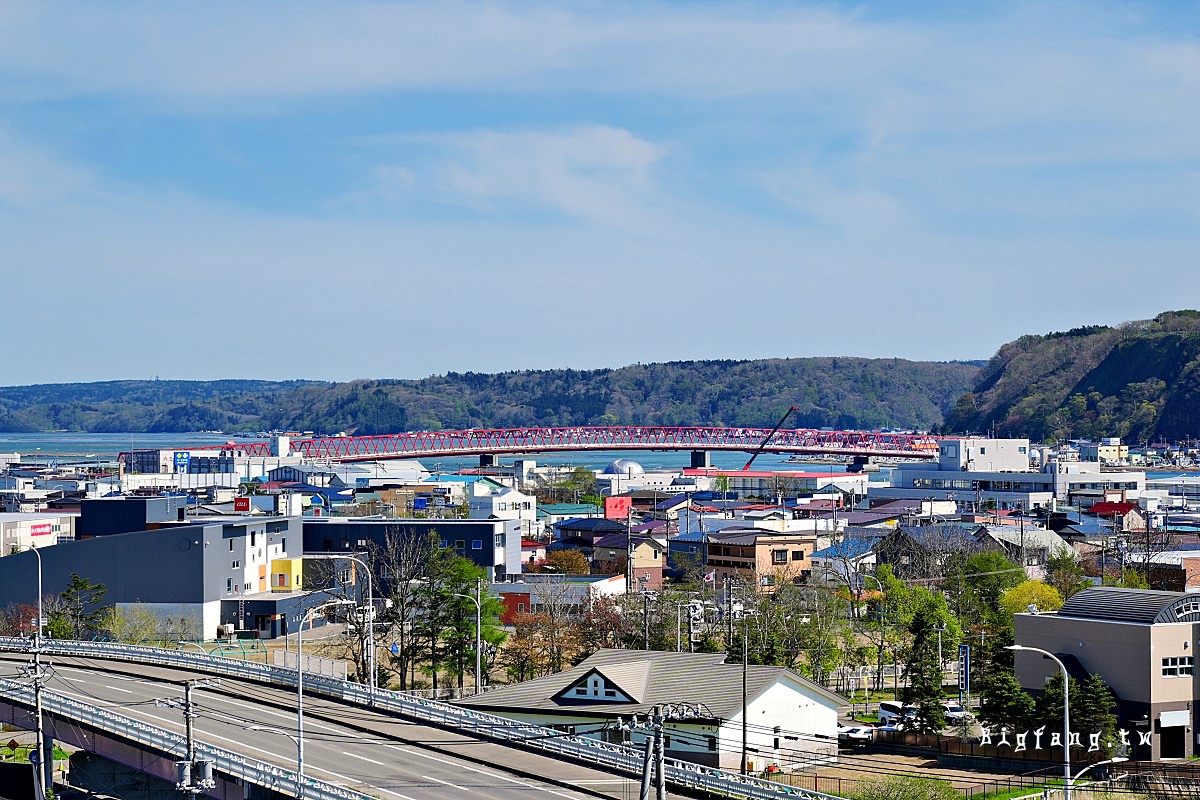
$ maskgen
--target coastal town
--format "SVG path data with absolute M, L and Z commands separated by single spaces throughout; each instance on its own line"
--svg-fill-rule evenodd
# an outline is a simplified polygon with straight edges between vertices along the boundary
M 1197 455 L 1189 444 L 1132 449 L 1115 439 L 1041 447 L 1025 439 L 926 437 L 909 458 L 792 457 L 770 469 L 712 467 L 694 450 L 688 467 L 648 469 L 628 455 L 597 469 L 539 464 L 535 454 L 479 458 L 479 465 L 450 471 L 410 458 L 335 461 L 304 456 L 291 436 L 277 435 L 268 444 L 129 450 L 107 460 L 1 454 L 0 633 L 28 642 L 40 617 L 49 637 L 193 646 L 205 654 L 256 651 L 283 668 L 297 666 L 287 647 L 309 627 L 335 634 L 307 656 L 306 665 L 375 688 L 439 698 L 465 708 L 601 741 L 638 745 L 637 732 L 613 733 L 621 718 L 669 704 L 704 704 L 704 717 L 675 723 L 667 756 L 724 770 L 802 781 L 866 748 L 900 747 L 905 736 L 934 733 L 976 742 L 981 762 L 1053 760 L 1050 749 L 1015 753 L 999 732 L 1036 721 L 997 706 L 990 696 L 1015 675 L 1015 691 L 1041 692 L 1051 672 L 1034 660 L 1012 659 L 1012 647 L 1069 654 L 1072 682 L 1103 675 L 1111 709 L 1098 732 L 1105 744 L 1082 755 L 1118 756 L 1118 732 L 1150 719 L 1139 749 L 1124 744 L 1119 756 L 1153 762 L 1192 756 L 1192 710 L 1170 677 L 1192 676 L 1191 642 L 1200 611 L 1188 594 L 1200 591 L 1200 480 L 1182 469 Z M 1082 646 L 1127 635 L 1129 609 L 1154 605 L 1139 622 L 1152 639 L 1182 631 L 1182 643 L 1155 645 L 1153 658 L 1131 667 L 1122 649 Z M 632 693 L 623 674 L 636 665 L 651 677 L 646 690 Z M 737 686 L 752 663 L 756 688 L 739 703 Z M 702 691 L 683 678 L 697 669 L 710 676 Z M 889 716 L 878 703 L 889 696 L 908 701 Z M 427 589 L 437 562 L 445 566 L 437 592 Z M 760 714 L 752 732 L 744 729 L 745 714 Z M 328 608 L 339 597 L 354 613 Z

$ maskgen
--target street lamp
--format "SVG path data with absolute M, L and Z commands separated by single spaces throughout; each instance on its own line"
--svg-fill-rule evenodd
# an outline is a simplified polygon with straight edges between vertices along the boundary
M 300 800 L 303 796 L 303 663 L 302 644 L 304 624 L 307 621 L 311 625 L 312 618 L 315 613 L 331 607 L 342 605 L 353 605 L 353 601 L 348 599 L 331 601 L 309 609 L 302 620 L 297 633 L 297 734 L 296 738 L 297 750 L 297 775 L 296 798 Z
M 1070 720 L 1068 675 L 1065 665 L 1058 657 L 1046 650 L 1039 648 L 1014 644 L 1005 648 L 1010 650 L 1036 652 L 1054 661 L 1058 666 L 1062 675 L 1064 702 L 1063 727 L 1063 747 L 1064 769 L 1064 800 L 1070 800 L 1071 785 L 1073 780 L 1070 767 Z
M 1117 756 L 1112 758 L 1091 764 L 1084 767 L 1074 774 L 1072 781 L 1077 780 L 1086 772 L 1094 768 L 1115 763 L 1125 762 L 1129 760 L 1127 757 Z
M 475 695 L 481 694 L 481 615 L 481 596 L 482 578 L 476 578 L 476 592 L 474 598 L 470 595 L 453 592 L 452 596 L 464 598 L 474 603 L 476 611 L 475 624 Z
M 375 655 L 376 649 L 373 634 L 374 612 L 374 600 L 372 570 L 366 561 L 354 555 L 346 554 L 305 554 L 300 557 L 306 559 L 330 560 L 343 559 L 350 560 L 362 566 L 365 572 L 367 580 L 367 598 L 366 609 L 363 616 L 367 633 L 365 642 L 367 651 L 369 677 L 367 683 L 368 693 L 373 704 L 377 678 L 376 672 Z

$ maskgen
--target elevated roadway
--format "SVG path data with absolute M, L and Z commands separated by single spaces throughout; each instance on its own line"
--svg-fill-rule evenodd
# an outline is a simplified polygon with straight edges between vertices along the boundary
M 488 800 L 512 800 L 516 798 L 632 798 L 638 791 L 641 756 L 626 746 L 610 745 L 394 692 L 369 693 L 359 685 L 305 675 L 305 775 L 330 788 L 327 793 L 305 792 L 309 800 L 361 800 L 366 797 L 421 800 L 467 792 Z M 234 797 L 232 775 L 294 797 L 296 757 L 295 671 L 183 652 L 94 642 L 53 642 L 42 652 L 55 666 L 42 694 L 52 713 L 50 733 L 75 745 L 164 777 L 183 754 L 181 711 L 156 706 L 153 701 L 181 697 L 183 682 L 218 678 L 220 686 L 196 686 L 196 740 L 223 753 L 223 778 L 211 797 Z M 830 796 L 668 759 L 665 772 L 671 793 L 768 800 L 794 795 L 813 800 L 838 800 Z M 32 701 L 27 679 L 18 678 L 30 656 L 22 640 L 0 639 L 0 718 L 29 726 Z M 139 725 L 168 733 L 171 739 L 149 737 Z
M 610 450 L 653 451 L 679 450 L 759 452 L 841 456 L 863 459 L 877 457 L 932 459 L 938 455 L 938 439 L 926 435 L 857 431 L 749 428 L 703 426 L 685 427 L 663 426 L 577 426 L 565 427 L 454 430 L 412 432 L 372 436 L 320 437 L 289 440 L 290 453 L 316 460 L 346 462 L 429 456 L 477 456 Z M 273 443 L 264 441 L 189 449 L 215 449 L 236 451 L 246 457 L 271 457 Z

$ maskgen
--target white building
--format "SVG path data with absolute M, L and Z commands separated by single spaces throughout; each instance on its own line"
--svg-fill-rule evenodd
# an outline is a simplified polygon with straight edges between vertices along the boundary
M 532 538 L 538 530 L 536 497 L 505 487 L 496 487 L 488 482 L 479 481 L 470 485 L 469 506 L 469 519 L 480 519 L 520 520 L 522 540 Z
M 75 523 L 78 515 L 72 514 L 27 513 L 0 513 L 0 557 L 13 552 L 34 548 L 41 548 L 54 545 L 61 541 L 75 539 Z
M 784 667 L 750 665 L 746 670 L 746 702 L 743 708 L 743 665 L 726 663 L 724 653 L 714 654 L 602 649 L 571 669 L 460 700 L 457 704 L 516 720 L 615 743 L 628 743 L 641 750 L 649 733 L 645 730 L 623 731 L 618 723 L 636 715 L 643 719 L 657 707 L 678 710 L 682 717 L 664 722 L 666 756 L 731 771 L 740 770 L 744 713 L 749 772 L 760 772 L 773 765 L 787 772 L 837 760 L 837 709 L 849 702 Z
M 893 470 L 890 486 L 871 486 L 868 493 L 871 499 L 954 500 L 962 507 L 991 502 L 1003 509 L 1050 507 L 1056 503 L 1071 504 L 1087 498 L 1103 500 L 1137 500 L 1146 488 L 1144 472 L 1103 472 L 1100 463 L 1052 459 L 1038 471 L 1031 470 L 1029 441 L 1025 439 L 960 438 L 941 440 L 937 465 L 902 463 Z

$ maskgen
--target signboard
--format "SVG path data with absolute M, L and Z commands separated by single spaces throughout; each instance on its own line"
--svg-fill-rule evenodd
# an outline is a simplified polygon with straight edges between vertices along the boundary
M 190 452 L 174 452 L 174 465 L 177 471 L 186 472 L 190 463 Z
M 251 509 L 251 502 L 249 497 L 235 497 L 233 503 L 235 513 L 236 512 L 249 512 Z
M 958 648 L 959 669 L 958 684 L 960 695 L 960 706 L 963 702 L 964 695 L 969 697 L 970 693 L 970 645 L 964 644 L 960 644 Z
M 53 531 L 53 525 L 50 523 L 39 523 L 31 526 L 31 535 L 33 536 L 50 535 Z

